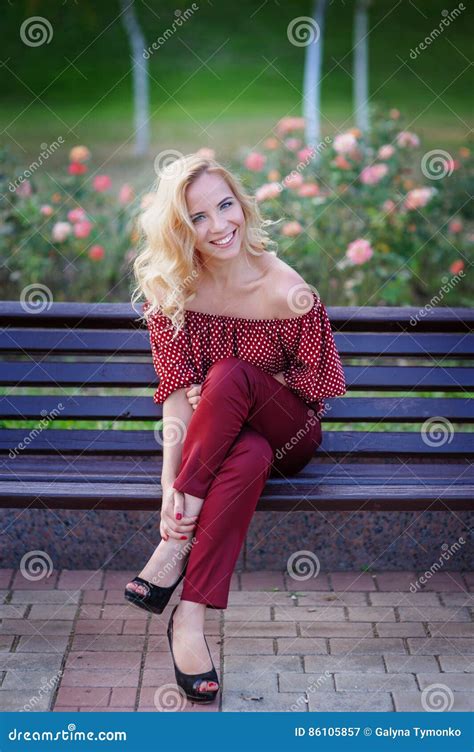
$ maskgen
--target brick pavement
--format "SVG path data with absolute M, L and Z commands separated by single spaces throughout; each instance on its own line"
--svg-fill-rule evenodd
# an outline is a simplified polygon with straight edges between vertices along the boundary
M 0 569 L 0 705 L 4 710 L 63 711 L 151 711 L 175 709 L 202 712 L 237 711 L 423 711 L 443 706 L 453 711 L 473 710 L 473 573 L 444 572 L 435 574 L 421 591 L 411 592 L 409 586 L 417 580 L 416 572 L 323 572 L 315 579 L 297 581 L 279 572 L 238 572 L 233 576 L 228 610 L 207 610 L 206 635 L 223 688 L 218 702 L 210 705 L 179 704 L 165 630 L 171 607 L 179 598 L 180 586 L 162 616 L 148 615 L 123 600 L 123 586 L 136 572 L 114 571 L 61 570 L 39 581 L 26 580 L 19 571 Z

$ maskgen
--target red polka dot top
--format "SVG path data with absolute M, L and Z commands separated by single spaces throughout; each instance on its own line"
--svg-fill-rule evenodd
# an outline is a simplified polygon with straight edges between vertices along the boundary
M 202 383 L 210 366 L 219 359 L 234 356 L 247 361 L 270 373 L 283 372 L 286 384 L 296 394 L 316 410 L 322 408 L 321 398 L 343 395 L 346 391 L 345 376 L 336 346 L 326 308 L 313 291 L 314 302 L 311 309 L 305 313 L 287 319 L 250 319 L 185 310 L 184 327 L 172 342 L 173 329 L 170 319 L 159 311 L 147 319 L 154 367 L 159 378 L 159 385 L 153 397 L 155 403 L 162 403 L 176 389 Z M 144 311 L 151 305 L 147 300 L 144 304 Z

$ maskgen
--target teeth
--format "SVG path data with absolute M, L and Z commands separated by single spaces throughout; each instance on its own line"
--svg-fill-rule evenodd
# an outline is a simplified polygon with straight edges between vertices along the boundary
M 229 243 L 233 235 L 233 233 L 232 231 L 229 235 L 219 241 L 211 241 L 215 244 L 222 245 Z

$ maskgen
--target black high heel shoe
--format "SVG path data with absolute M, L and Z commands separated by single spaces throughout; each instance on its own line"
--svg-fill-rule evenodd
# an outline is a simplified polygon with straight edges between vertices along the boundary
M 167 634 L 176 677 L 176 681 L 179 687 L 183 689 L 188 699 L 197 703 L 210 703 L 216 698 L 219 688 L 215 690 L 199 691 L 199 686 L 203 681 L 219 683 L 217 674 L 205 635 L 204 637 L 211 661 L 212 665 L 212 669 L 207 672 L 196 674 L 187 674 L 181 671 L 176 664 L 174 657 L 172 644 L 173 634 L 173 619 L 177 606 L 175 606 L 170 617 L 167 630 Z
M 188 563 L 187 561 L 184 567 L 176 582 L 172 585 L 167 587 L 158 586 L 138 576 L 131 581 L 132 582 L 145 587 L 147 591 L 144 596 L 139 593 L 125 588 L 124 594 L 126 600 L 143 609 L 156 614 L 161 614 L 168 603 L 172 594 L 184 576 L 187 568 Z

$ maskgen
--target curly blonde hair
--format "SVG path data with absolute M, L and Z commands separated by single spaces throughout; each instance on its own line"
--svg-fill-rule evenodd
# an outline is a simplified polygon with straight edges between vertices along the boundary
M 273 222 L 262 218 L 255 197 L 246 194 L 238 178 L 216 160 L 196 154 L 189 154 L 177 159 L 164 169 L 156 182 L 152 200 L 139 217 L 139 228 L 142 248 L 133 263 L 133 272 L 137 284 L 132 293 L 132 306 L 143 295 L 146 301 L 142 315 L 146 322 L 158 309 L 170 319 L 177 333 L 184 324 L 184 305 L 187 299 L 195 293 L 202 261 L 199 254 L 195 253 L 195 228 L 189 217 L 185 195 L 188 186 L 205 172 L 221 175 L 241 205 L 244 216 L 242 247 L 255 255 L 266 251 L 275 254 L 270 248 L 276 246 L 264 228 Z

